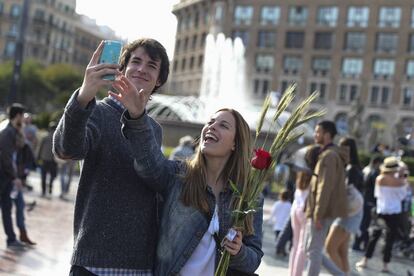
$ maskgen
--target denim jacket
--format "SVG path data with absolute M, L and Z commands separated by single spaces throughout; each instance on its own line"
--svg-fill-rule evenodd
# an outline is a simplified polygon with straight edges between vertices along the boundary
M 165 201 L 161 220 L 160 235 L 158 242 L 155 275 L 177 275 L 195 250 L 208 227 L 211 220 L 207 216 L 197 209 L 188 206 L 184 206 L 180 198 L 183 185 L 181 176 L 185 167 L 180 161 L 170 161 L 164 157 L 156 140 L 147 115 L 145 114 L 136 120 L 130 120 L 127 111 L 122 117 L 122 130 L 123 134 L 131 144 L 133 151 L 135 169 L 140 177 L 153 189 L 163 195 Z M 263 253 L 261 249 L 262 243 L 262 231 L 263 215 L 262 211 L 263 199 L 259 205 L 259 210 L 255 213 L 253 222 L 255 234 L 243 237 L 243 244 L 239 253 L 230 259 L 230 267 L 252 274 L 259 266 Z M 226 188 L 220 193 L 218 205 L 219 227 L 219 239 L 222 240 L 231 226 L 231 211 L 230 204 L 232 193 L 230 189 Z M 212 215 L 216 202 L 211 189 L 207 189 L 210 211 Z M 220 256 L 216 253 L 216 267 Z

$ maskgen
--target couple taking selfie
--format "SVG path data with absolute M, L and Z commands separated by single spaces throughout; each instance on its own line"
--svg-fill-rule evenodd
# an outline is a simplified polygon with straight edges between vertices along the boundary
M 224 108 L 214 113 L 202 129 L 197 150 L 192 159 L 184 162 L 167 160 L 161 152 L 162 130 L 160 125 L 146 113 L 145 107 L 152 94 L 167 81 L 169 70 L 169 59 L 163 46 L 154 39 L 139 39 L 124 46 L 118 64 L 100 63 L 100 58 L 105 42 L 101 43 L 94 53 L 86 69 L 82 85 L 69 100 L 54 135 L 53 144 L 54 154 L 63 159 L 82 160 L 81 174 L 75 202 L 74 221 L 74 244 L 71 264 L 70 275 L 175 275 L 212 276 L 220 258 L 220 250 L 227 250 L 231 255 L 228 275 L 254 275 L 263 255 L 261 248 L 262 232 L 262 199 L 258 211 L 246 220 L 244 229 L 239 229 L 233 240 L 225 237 L 232 225 L 231 211 L 235 203 L 229 181 L 242 187 L 246 180 L 250 165 L 251 141 L 249 125 L 236 110 Z M 95 97 L 100 89 L 111 90 L 103 100 L 96 101 Z M 105 76 L 115 75 L 114 80 Z

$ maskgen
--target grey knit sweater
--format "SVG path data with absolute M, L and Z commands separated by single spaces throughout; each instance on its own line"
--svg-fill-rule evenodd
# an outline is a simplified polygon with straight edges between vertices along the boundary
M 69 101 L 62 117 L 54 134 L 53 143 L 53 150 L 60 158 L 83 160 L 80 179 L 75 203 L 74 222 L 74 249 L 71 264 L 81 266 L 138 269 L 153 269 L 155 251 L 157 235 L 157 213 L 155 193 L 141 183 L 133 167 L 133 160 L 130 149 L 122 136 L 120 119 L 123 109 L 110 98 L 106 98 L 99 102 L 91 101 L 84 110 L 76 100 L 78 93 L 76 91 Z M 161 128 L 155 121 L 151 119 L 158 142 L 161 146 Z

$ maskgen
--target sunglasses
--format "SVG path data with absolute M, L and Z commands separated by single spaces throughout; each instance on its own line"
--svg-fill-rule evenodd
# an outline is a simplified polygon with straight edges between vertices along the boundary
M 406 178 L 408 177 L 408 174 L 406 174 L 402 175 Z

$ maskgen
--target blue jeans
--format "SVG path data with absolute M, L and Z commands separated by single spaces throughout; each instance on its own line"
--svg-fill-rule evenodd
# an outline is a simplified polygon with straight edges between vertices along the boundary
M 10 181 L 6 183 L 4 188 L 1 194 L 1 199 L 0 203 L 1 205 L 2 221 L 4 230 L 7 237 L 7 243 L 10 243 L 16 241 L 16 236 L 13 227 L 11 211 L 12 205 L 12 200 L 10 197 L 10 193 L 14 184 Z
M 24 208 L 25 210 L 25 203 L 22 191 L 18 191 L 17 196 L 13 201 L 14 201 L 16 208 L 16 223 L 19 230 L 26 230 L 25 223 Z

